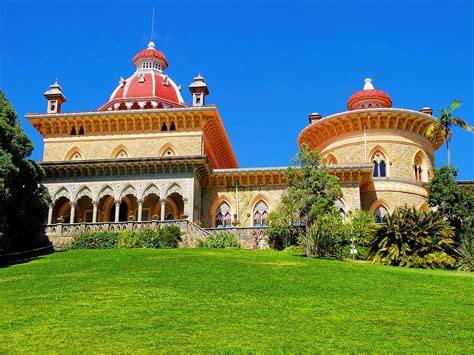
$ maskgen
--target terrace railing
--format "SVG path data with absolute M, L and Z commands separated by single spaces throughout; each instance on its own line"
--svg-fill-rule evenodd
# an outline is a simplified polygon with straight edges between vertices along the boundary
M 260 227 L 240 227 L 218 228 L 206 228 L 205 230 L 210 233 L 214 234 L 222 232 L 229 232 L 236 235 L 241 243 L 247 248 L 260 249 L 266 249 L 268 246 L 268 227 L 264 226 Z

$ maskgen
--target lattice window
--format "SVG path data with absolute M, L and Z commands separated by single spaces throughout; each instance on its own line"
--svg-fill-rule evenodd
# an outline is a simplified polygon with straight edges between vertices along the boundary
M 266 226 L 268 221 L 268 208 L 267 204 L 263 201 L 261 200 L 255 205 L 253 213 L 253 218 L 254 226 L 258 227 L 261 226 Z
M 377 207 L 374 212 L 375 222 L 378 224 L 382 224 L 383 222 L 384 217 L 388 214 L 388 210 L 382 205 L 381 205 Z
M 231 227 L 231 212 L 230 207 L 226 202 L 222 202 L 217 209 L 216 212 L 215 222 L 216 228 L 227 228 Z
M 374 166 L 373 176 L 376 177 L 385 177 L 387 176 L 386 171 L 386 157 L 380 152 L 378 151 L 373 155 L 372 159 Z

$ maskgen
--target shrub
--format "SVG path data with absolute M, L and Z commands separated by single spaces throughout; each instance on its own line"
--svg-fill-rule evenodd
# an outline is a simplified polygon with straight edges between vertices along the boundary
M 428 212 L 418 211 L 413 207 L 403 207 L 395 210 L 394 214 L 386 216 L 385 223 L 373 230 L 373 237 L 370 243 L 370 255 L 375 263 L 398 266 L 411 267 L 449 268 L 454 265 L 455 259 L 448 254 L 452 251 L 454 230 L 439 212 Z
M 217 248 L 240 248 L 240 243 L 237 236 L 230 232 L 226 231 L 222 231 L 212 235 L 208 237 L 207 241 L 198 241 L 198 247 Z
M 117 248 L 117 244 L 119 237 L 119 233 L 110 231 L 89 231 L 85 232 L 80 232 L 73 236 L 73 240 L 68 249 L 112 249 Z
M 459 270 L 465 271 L 469 271 L 474 272 L 474 238 L 471 236 L 466 236 L 461 239 L 460 246 L 456 250 L 457 261 L 456 265 Z
M 352 258 L 352 254 L 350 253 L 351 245 L 351 239 L 354 238 L 354 244 L 357 250 L 356 259 L 361 260 L 367 259 L 369 252 L 370 241 L 373 233 L 372 232 L 375 227 L 375 223 L 373 215 L 370 212 L 358 209 L 348 215 L 348 222 L 342 226 L 342 246 L 343 250 L 342 253 L 344 257 Z
M 159 247 L 162 248 L 176 248 L 181 240 L 181 232 L 178 226 L 170 226 L 160 229 L 159 238 Z
M 175 226 L 170 226 L 159 229 L 145 229 L 137 231 L 124 231 L 120 232 L 106 231 L 93 231 L 81 232 L 74 235 L 69 249 L 103 249 L 126 248 L 176 248 L 181 240 L 181 232 L 179 228 Z
M 280 204 L 275 211 L 272 211 L 269 216 L 268 234 L 269 242 L 270 246 L 274 249 L 279 250 L 283 250 L 289 246 L 297 244 L 298 234 L 298 228 L 295 227 L 288 223 L 289 217 L 284 205 Z
M 310 241 L 311 255 L 334 258 L 340 258 L 342 255 L 341 245 L 342 239 L 342 221 L 340 216 L 337 212 L 322 214 L 316 217 L 310 229 Z M 299 247 L 301 251 L 305 251 L 307 247 L 307 240 L 305 235 L 302 232 L 299 238 Z

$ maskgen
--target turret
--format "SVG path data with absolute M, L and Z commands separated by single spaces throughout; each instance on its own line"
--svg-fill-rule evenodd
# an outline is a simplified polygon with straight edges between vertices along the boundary
M 204 76 L 203 78 L 199 72 L 198 76 L 194 77 L 194 82 L 189 85 L 189 89 L 193 97 L 193 106 L 196 107 L 200 107 L 205 105 L 205 97 L 210 94 L 207 86 L 205 83 Z
M 65 96 L 63 95 L 61 86 L 59 85 L 57 80 L 56 79 L 55 83 L 50 86 L 50 90 L 46 91 L 44 94 L 45 98 L 48 100 L 47 113 L 60 113 L 61 111 L 61 107 L 62 103 L 66 102 L 67 100 Z

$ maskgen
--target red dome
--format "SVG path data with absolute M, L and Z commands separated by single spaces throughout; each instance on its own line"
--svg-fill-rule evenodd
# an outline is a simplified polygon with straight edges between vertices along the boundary
M 187 107 L 181 95 L 178 86 L 162 71 L 168 67 L 168 63 L 163 53 L 154 48 L 154 43 L 150 42 L 147 49 L 141 51 L 132 59 L 136 69 L 135 73 L 129 78 L 125 80 L 121 79 L 118 85 L 110 97 L 109 101 L 99 108 L 100 111 L 111 110 L 138 109 L 179 107 Z
M 165 70 L 168 66 L 168 63 L 166 58 L 162 52 L 153 48 L 148 48 L 143 50 L 134 56 L 134 57 L 132 61 L 134 65 L 135 64 L 141 59 L 157 59 L 163 62 L 163 67 Z
M 385 92 L 380 90 L 374 89 L 372 84 L 372 80 L 368 78 L 365 82 L 364 89 L 356 92 L 349 98 L 347 105 L 348 110 L 364 109 L 369 108 L 388 108 L 392 106 L 392 101 L 389 95 Z

